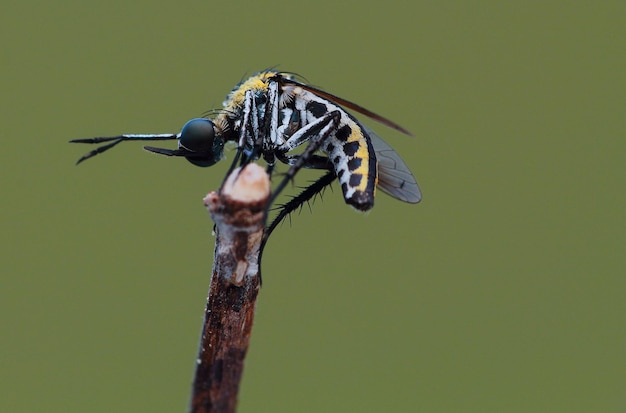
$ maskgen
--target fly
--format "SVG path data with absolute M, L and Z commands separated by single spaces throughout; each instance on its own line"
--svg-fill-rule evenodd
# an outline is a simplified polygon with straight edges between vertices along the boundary
M 183 157 L 197 166 L 209 167 L 223 158 L 225 143 L 236 143 L 237 151 L 228 173 L 236 167 L 263 158 L 268 164 L 267 170 L 271 175 L 277 162 L 290 166 L 273 193 L 269 205 L 302 168 L 324 170 L 328 172 L 297 196 L 282 206 L 277 216 L 265 232 L 263 246 L 276 225 L 290 213 L 315 196 L 334 181 L 339 180 L 345 202 L 358 210 L 367 211 L 373 207 L 377 188 L 395 198 L 408 203 L 418 203 L 421 199 L 421 191 L 412 173 L 398 154 L 378 136 L 343 108 L 351 109 L 404 134 L 411 135 L 408 131 L 395 123 L 354 103 L 299 81 L 292 74 L 265 69 L 235 86 L 214 118 L 195 118 L 186 123 L 179 134 L 133 134 L 70 140 L 74 143 L 104 144 L 81 157 L 77 164 L 126 141 L 178 140 L 177 150 L 146 146 L 146 150 L 162 155 Z M 292 152 L 297 148 L 305 148 L 299 155 Z

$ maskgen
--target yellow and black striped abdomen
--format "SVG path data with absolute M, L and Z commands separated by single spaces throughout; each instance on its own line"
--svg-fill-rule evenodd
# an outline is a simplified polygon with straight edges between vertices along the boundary
M 302 125 L 312 122 L 331 112 L 338 111 L 341 115 L 338 123 L 322 145 L 321 150 L 326 153 L 334 169 L 341 186 L 345 202 L 358 210 L 365 211 L 373 208 L 377 181 L 377 162 L 374 149 L 367 133 L 361 125 L 341 107 L 300 88 L 296 87 L 287 91 L 293 97 L 292 104 L 293 108 L 301 114 L 300 118 L 304 120 Z
M 377 181 L 377 162 L 374 150 L 366 133 L 361 126 L 344 112 L 341 123 L 334 134 L 330 136 L 323 148 L 332 163 L 340 183 L 345 201 L 350 205 L 359 210 L 364 211 L 371 209 L 374 204 L 375 193 Z

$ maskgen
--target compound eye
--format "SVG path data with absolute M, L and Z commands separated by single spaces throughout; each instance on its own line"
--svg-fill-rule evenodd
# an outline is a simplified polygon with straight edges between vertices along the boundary
M 183 126 L 178 143 L 179 148 L 176 152 L 176 156 L 183 156 L 190 162 L 195 165 L 203 167 L 211 166 L 221 159 L 223 155 L 224 140 L 221 135 L 216 136 L 215 125 L 211 120 L 203 118 L 197 118 L 189 121 Z
M 182 129 L 179 141 L 179 146 L 192 152 L 196 152 L 200 154 L 205 154 L 210 153 L 213 149 L 215 135 L 215 131 L 213 122 L 207 119 L 201 118 L 196 118 L 187 122 Z

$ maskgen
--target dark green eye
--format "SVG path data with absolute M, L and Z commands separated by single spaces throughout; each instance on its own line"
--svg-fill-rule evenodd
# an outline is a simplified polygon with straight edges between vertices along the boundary
M 192 152 L 206 152 L 212 148 L 215 134 L 213 123 L 210 120 L 201 118 L 193 119 L 187 122 L 182 129 L 179 145 Z
M 197 166 L 211 166 L 222 158 L 224 142 L 222 138 L 215 136 L 215 128 L 213 122 L 207 119 L 201 118 L 197 118 L 189 121 L 185 124 L 181 132 L 179 142 L 179 149 L 184 150 L 186 159 Z

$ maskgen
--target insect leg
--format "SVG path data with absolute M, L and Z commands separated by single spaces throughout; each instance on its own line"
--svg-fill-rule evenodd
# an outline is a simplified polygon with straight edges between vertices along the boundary
M 264 246 L 267 240 L 275 228 L 292 212 L 300 207 L 305 203 L 310 200 L 318 194 L 321 193 L 324 188 L 332 183 L 336 178 L 335 171 L 331 170 L 324 175 L 288 202 L 280 207 L 280 211 L 270 224 L 266 229 L 263 238 L 262 247 Z
M 269 205 L 272 205 L 276 198 L 285 187 L 289 181 L 293 178 L 300 169 L 306 166 L 308 161 L 315 153 L 330 134 L 335 131 L 340 120 L 341 114 L 338 110 L 326 114 L 315 121 L 306 125 L 290 137 L 289 141 L 298 142 L 303 143 L 308 140 L 309 144 L 305 150 L 293 163 L 285 174 L 285 176 L 274 191 L 271 197 Z
M 329 170 L 328 172 L 308 187 L 298 195 L 285 204 L 280 207 L 280 211 L 270 224 L 265 230 L 261 243 L 259 251 L 259 276 L 261 281 L 261 272 L 262 268 L 261 263 L 265 246 L 272 232 L 290 213 L 297 209 L 320 193 L 336 179 L 336 176 L 334 170 Z
M 242 121 L 241 119 L 239 138 L 237 150 L 233 160 L 226 174 L 219 191 L 220 193 L 227 177 L 235 170 L 240 159 L 242 160 L 240 166 L 244 166 L 254 159 L 254 150 L 255 140 L 252 136 L 258 136 L 258 131 L 259 127 L 257 110 L 254 95 L 251 90 L 245 93 Z
M 279 223 L 290 213 L 319 193 L 337 177 L 326 159 L 314 155 L 325 140 L 336 129 L 341 117 L 340 111 L 332 111 L 297 131 L 291 138 L 302 143 L 308 140 L 309 144 L 303 153 L 296 157 L 288 157 L 290 166 L 283 179 L 272 193 L 268 207 L 272 205 L 280 193 L 301 168 L 310 167 L 329 170 L 325 175 L 283 206 L 278 215 L 266 229 L 261 244 L 259 254 L 259 277 L 261 277 L 261 261 L 263 252 L 269 236 Z
M 268 94 L 265 109 L 263 125 L 263 132 L 261 136 L 262 140 L 261 142 L 257 142 L 257 146 L 262 149 L 265 160 L 269 163 L 273 164 L 275 160 L 274 157 L 274 148 L 276 147 L 278 140 L 279 107 L 278 82 L 274 81 L 270 81 L 268 88 Z

